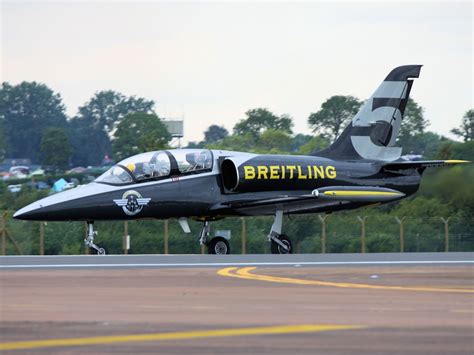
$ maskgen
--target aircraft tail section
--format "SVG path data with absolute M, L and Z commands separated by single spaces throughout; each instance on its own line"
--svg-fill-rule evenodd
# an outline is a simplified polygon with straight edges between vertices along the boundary
M 420 73 L 421 65 L 407 65 L 398 67 L 392 70 L 372 95 L 362 106 L 349 125 L 331 146 L 315 155 L 336 159 L 357 160 L 362 159 L 386 161 L 392 161 L 400 159 L 402 148 L 394 146 L 398 135 L 413 82 L 410 78 L 418 78 Z

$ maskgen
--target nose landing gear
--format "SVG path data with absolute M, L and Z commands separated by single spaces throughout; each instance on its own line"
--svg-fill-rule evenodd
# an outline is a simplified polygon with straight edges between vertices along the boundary
M 90 250 L 94 252 L 98 255 L 106 255 L 106 251 L 104 248 L 94 244 L 94 238 L 97 234 L 97 231 L 94 231 L 93 226 L 93 222 L 91 221 L 87 221 L 87 236 L 84 240 L 85 245 L 90 248 Z

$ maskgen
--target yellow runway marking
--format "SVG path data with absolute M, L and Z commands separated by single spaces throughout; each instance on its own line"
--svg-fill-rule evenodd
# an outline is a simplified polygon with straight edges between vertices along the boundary
M 283 334 L 320 332 L 341 330 L 362 329 L 367 328 L 363 326 L 345 325 L 328 325 L 308 324 L 306 325 L 276 326 L 212 330 L 179 332 L 144 334 L 130 335 L 102 336 L 83 338 L 73 338 L 12 342 L 4 343 L 0 343 L 0 350 L 8 350 L 31 349 L 53 347 L 65 347 L 91 345 L 99 345 L 136 342 L 176 340 L 201 339 L 201 338 L 222 337 L 247 336 Z
M 250 272 L 256 269 L 256 267 L 245 267 L 243 268 L 231 267 L 218 270 L 218 274 L 222 276 L 271 282 L 278 283 L 324 286 L 330 287 L 349 288 L 367 289 L 388 290 L 414 291 L 435 292 L 464 293 L 474 293 L 474 289 L 444 288 L 417 286 L 398 286 L 380 285 L 364 284 L 340 282 L 333 282 L 292 278 L 263 275 L 256 274 Z

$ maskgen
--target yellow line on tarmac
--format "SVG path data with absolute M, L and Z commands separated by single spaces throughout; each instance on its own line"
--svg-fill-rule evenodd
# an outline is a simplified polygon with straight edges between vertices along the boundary
M 94 345 L 100 345 L 122 343 L 154 341 L 183 340 L 218 337 L 250 336 L 301 333 L 306 333 L 330 331 L 341 330 L 362 329 L 367 327 L 362 326 L 348 325 L 334 325 L 307 324 L 303 325 L 277 326 L 227 329 L 177 332 L 128 335 L 106 336 L 102 336 L 83 338 L 72 338 L 14 342 L 0 343 L 0 350 L 8 350 L 31 349 L 53 347 L 64 347 Z
M 219 270 L 218 274 L 222 276 L 232 277 L 279 283 L 306 285 L 312 285 L 333 287 L 346 288 L 370 289 L 385 290 L 419 291 L 430 292 L 461 293 L 474 293 L 474 289 L 441 288 L 420 286 L 400 286 L 378 285 L 364 284 L 340 282 L 333 282 L 314 280 L 309 280 L 293 278 L 271 276 L 267 275 L 261 275 L 250 272 L 256 269 L 256 267 L 248 267 L 242 268 L 230 267 Z

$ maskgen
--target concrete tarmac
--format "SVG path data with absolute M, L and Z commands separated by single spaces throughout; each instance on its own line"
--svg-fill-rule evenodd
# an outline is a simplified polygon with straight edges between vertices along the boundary
M 210 354 L 472 354 L 474 350 L 474 269 L 472 253 L 434 254 L 299 255 L 287 256 L 236 256 L 228 263 L 224 257 L 192 256 L 25 257 L 0 258 L 0 325 L 0 353 L 91 354 L 117 353 Z M 199 261 L 207 263 L 204 267 L 196 265 Z M 326 264 L 302 264 L 321 262 Z
M 307 266 L 337 266 L 348 265 L 353 266 L 376 265 L 386 265 L 390 266 L 420 264 L 430 265 L 445 264 L 474 264 L 474 252 L 452 252 L 450 253 L 383 253 L 351 254 L 301 254 L 279 255 L 265 254 L 231 255 L 220 256 L 216 255 L 111 255 L 104 256 L 90 255 L 66 256 L 0 256 L 0 269 L 43 268 L 141 268 L 183 267 L 187 268 L 195 267 L 252 266 L 292 266 L 296 265 Z

